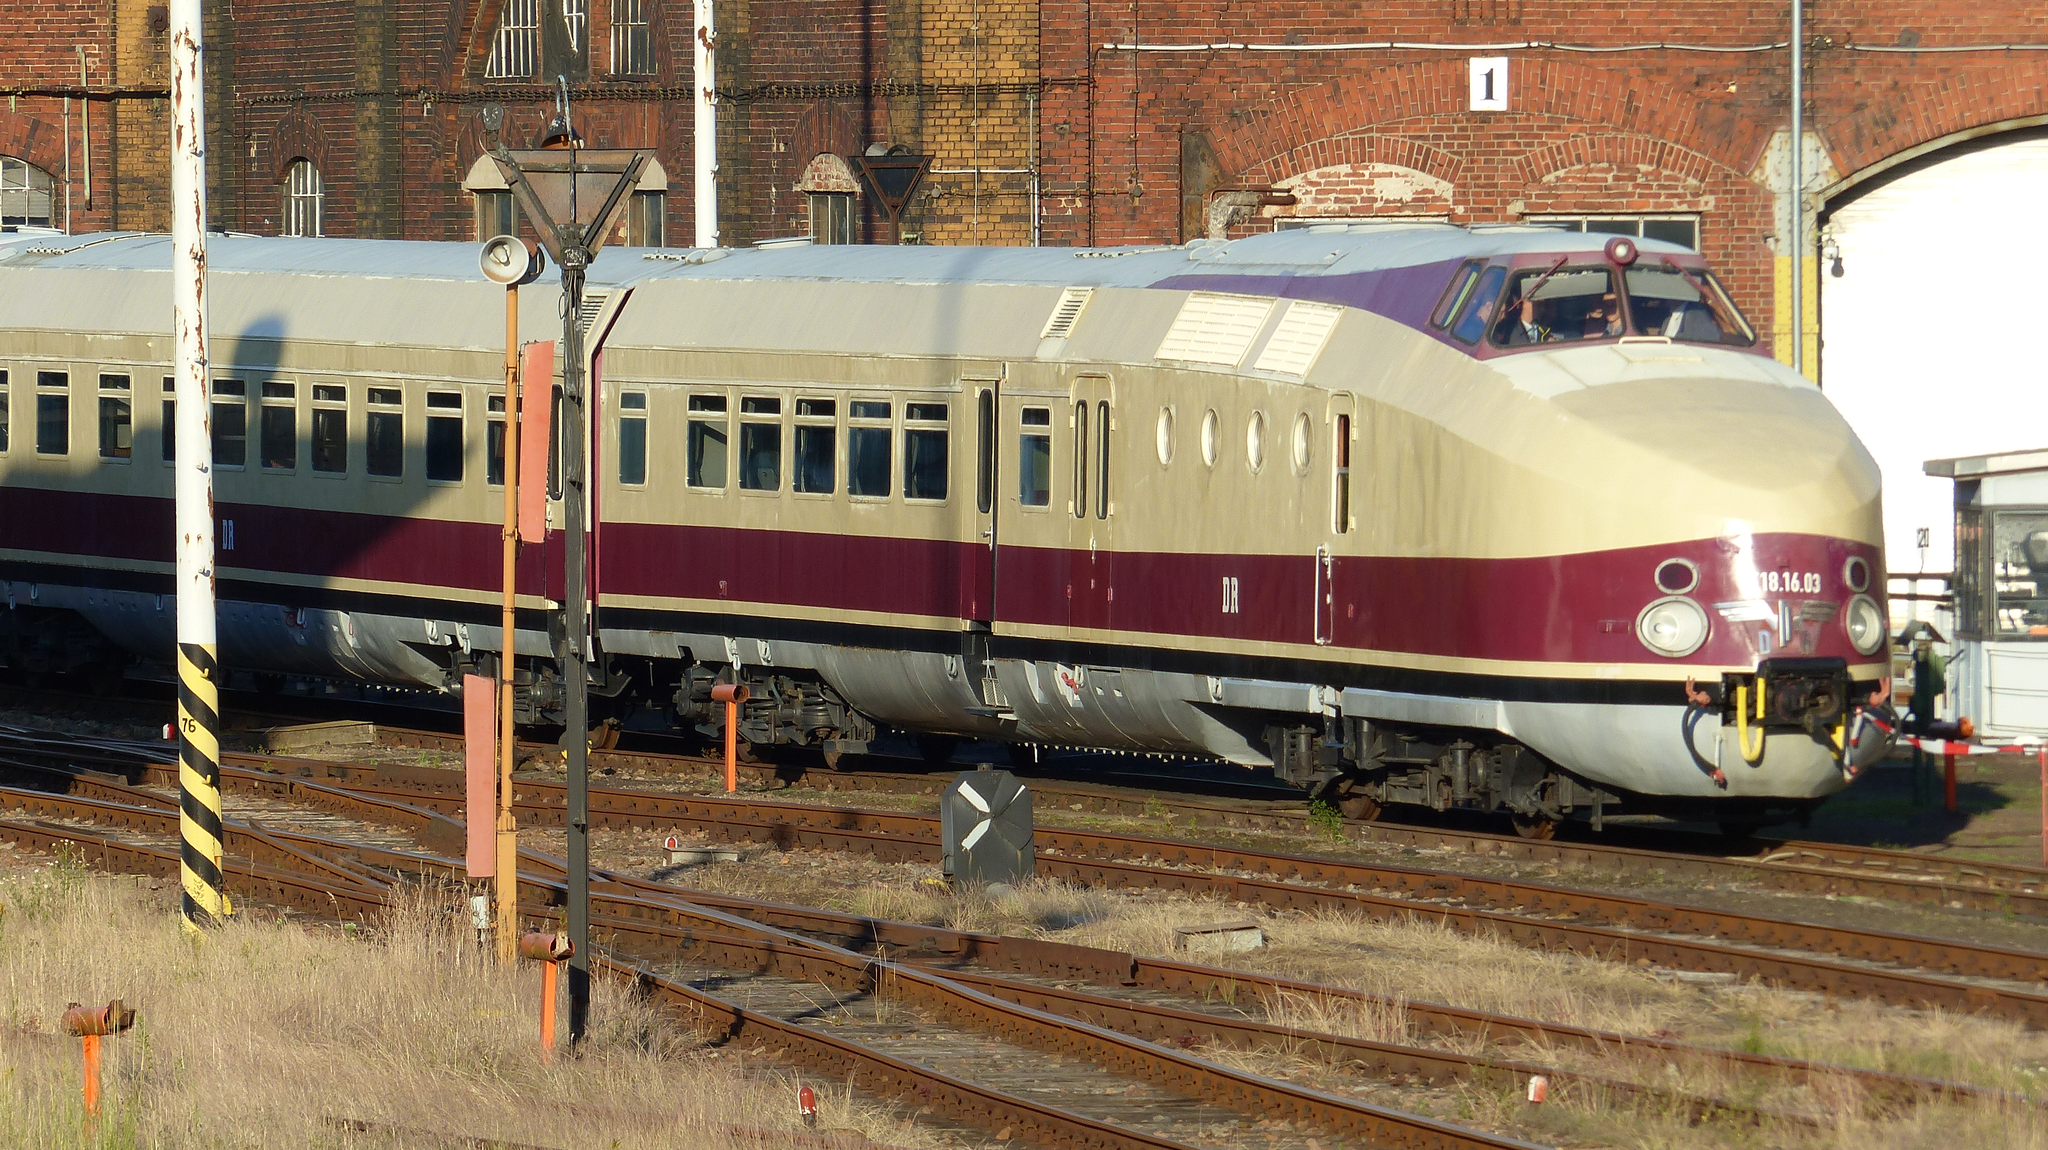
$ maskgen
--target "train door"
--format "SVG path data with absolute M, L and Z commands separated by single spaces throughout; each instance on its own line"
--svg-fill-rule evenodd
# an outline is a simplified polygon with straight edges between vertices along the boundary
M 1116 424 L 1113 380 L 1103 375 L 1079 375 L 1071 385 L 1067 412 L 1071 445 L 1071 496 L 1068 519 L 1069 628 L 1106 631 L 1112 628 L 1114 594 L 1112 534 L 1117 462 L 1114 450 Z
M 1324 541 L 1317 548 L 1314 565 L 1314 641 L 1325 646 L 1335 641 L 1339 608 L 1337 586 L 1337 555 L 1356 522 L 1353 499 L 1353 452 L 1357 440 L 1354 397 L 1348 393 L 1336 393 L 1329 402 L 1325 426 L 1329 445 L 1328 504 L 1324 518 Z
M 967 401 L 971 430 L 973 485 L 971 506 L 963 500 L 966 542 L 960 575 L 959 610 L 963 623 L 962 662 L 977 683 L 983 706 L 1001 711 L 1008 709 L 997 682 L 991 647 L 995 612 L 996 517 L 995 512 L 998 449 L 999 379 L 963 379 L 961 391 Z

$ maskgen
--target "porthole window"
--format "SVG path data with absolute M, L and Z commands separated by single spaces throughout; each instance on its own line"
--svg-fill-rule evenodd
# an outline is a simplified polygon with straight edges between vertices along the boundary
M 1312 433 L 1310 417 L 1305 413 L 1300 413 L 1294 423 L 1291 450 L 1293 467 L 1297 475 L 1307 475 L 1312 457 Z
M 1201 448 L 1205 465 L 1212 467 L 1217 463 L 1220 446 L 1219 419 L 1217 412 L 1212 409 L 1205 413 L 1201 429 Z
M 1659 589 L 1669 595 L 1676 595 L 1688 593 L 1698 584 L 1699 576 L 1697 565 L 1690 560 L 1682 558 L 1669 558 L 1660 563 L 1655 571 L 1655 582 Z
M 1266 418 L 1262 412 L 1254 412 L 1248 421 L 1246 439 L 1248 466 L 1254 474 L 1262 470 L 1264 461 L 1266 428 Z
M 1174 451 L 1174 415 L 1171 407 L 1163 407 L 1159 413 L 1156 437 L 1157 452 L 1160 463 L 1164 466 L 1171 463 Z

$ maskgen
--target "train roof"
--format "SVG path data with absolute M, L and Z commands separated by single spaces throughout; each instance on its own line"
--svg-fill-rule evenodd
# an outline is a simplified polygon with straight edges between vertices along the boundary
M 613 248 L 591 266 L 590 282 L 604 287 L 655 277 L 777 279 L 930 284 L 958 283 L 1145 287 L 1188 276 L 1340 276 L 1497 255 L 1598 252 L 1609 237 L 1542 227 L 1464 228 L 1442 223 L 1319 225 L 1227 241 L 1197 241 L 1184 245 L 1093 248 L 840 245 L 794 245 L 721 250 Z M 216 274 L 268 274 L 481 282 L 475 243 L 251 236 L 215 233 L 207 242 L 209 271 Z M 142 271 L 166 271 L 171 256 L 169 235 L 127 232 L 70 235 L 20 232 L 0 235 L 0 269 L 26 267 Z M 1645 239 L 1644 251 L 1690 254 L 1684 247 Z M 559 282 L 552 265 L 542 282 Z

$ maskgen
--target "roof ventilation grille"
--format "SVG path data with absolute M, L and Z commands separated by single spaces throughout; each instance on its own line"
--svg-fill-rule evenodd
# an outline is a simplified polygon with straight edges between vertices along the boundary
M 1065 339 L 1070 337 L 1074 328 L 1091 297 L 1094 289 L 1085 287 L 1071 287 L 1064 289 L 1041 334 L 1041 339 Z
M 1273 310 L 1273 299 L 1216 293 L 1191 292 L 1156 353 L 1158 359 L 1233 367 L 1241 361 Z
M 593 323 L 609 298 L 610 292 L 605 291 L 586 292 L 582 297 L 579 315 L 579 326 L 587 336 Z
M 1294 301 L 1289 306 L 1257 360 L 1256 370 L 1300 377 L 1305 376 L 1321 352 L 1342 313 L 1342 308 L 1328 304 Z

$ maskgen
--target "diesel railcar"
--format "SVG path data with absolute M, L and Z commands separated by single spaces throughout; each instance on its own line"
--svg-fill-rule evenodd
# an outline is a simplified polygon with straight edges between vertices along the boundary
M 1121 250 L 833 247 L 606 252 L 583 313 L 592 372 L 590 585 L 595 589 L 596 704 L 711 730 L 713 683 L 748 682 L 742 737 L 857 753 L 881 731 L 1208 758 L 1264 769 L 1366 818 L 1388 802 L 1501 810 L 1535 836 L 1567 818 L 1664 809 L 1746 824 L 1811 808 L 1885 747 L 1886 636 L 1877 467 L 1819 390 L 1769 357 L 1699 256 L 1674 246 L 1521 227 L 1322 226 L 1231 241 Z M 508 646 L 498 624 L 504 290 L 481 280 L 470 244 L 222 237 L 209 244 L 221 659 L 233 669 L 458 691 L 464 672 L 493 673 Z M 17 669 L 106 675 L 172 645 L 169 240 L 158 235 L 0 239 L 0 648 Z M 515 659 L 522 716 L 547 722 L 563 693 L 547 630 L 563 579 L 559 536 L 522 556 Z M 525 290 L 522 331 L 546 339 L 561 325 L 551 276 Z

